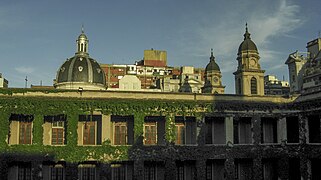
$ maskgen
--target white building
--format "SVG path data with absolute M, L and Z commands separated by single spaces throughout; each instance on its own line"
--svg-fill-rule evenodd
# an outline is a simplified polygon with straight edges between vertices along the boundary
M 8 80 L 5 79 L 2 75 L 2 73 L 0 73 L 0 88 L 8 88 Z

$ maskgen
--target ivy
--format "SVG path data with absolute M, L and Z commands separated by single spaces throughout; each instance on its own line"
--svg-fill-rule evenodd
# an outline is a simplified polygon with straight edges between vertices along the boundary
M 195 116 L 198 121 L 203 119 L 207 115 L 228 110 L 237 111 L 250 111 L 258 110 L 269 111 L 275 109 L 287 109 L 291 107 L 297 108 L 297 104 L 283 104 L 260 102 L 225 101 L 213 102 L 209 101 L 177 100 L 162 100 L 128 99 L 119 99 L 107 98 L 103 99 L 50 97 L 12 96 L 16 93 L 28 93 L 29 91 L 36 92 L 40 90 L 13 89 L 0 89 L 0 151 L 6 153 L 40 154 L 44 156 L 52 156 L 56 160 L 64 160 L 70 162 L 76 162 L 94 159 L 103 162 L 128 160 L 128 151 L 135 147 L 127 146 L 112 146 L 109 140 L 98 146 L 77 146 L 77 136 L 78 115 L 83 114 L 89 114 L 94 111 L 99 111 L 105 115 L 134 115 L 134 133 L 135 145 L 142 144 L 143 126 L 145 116 L 166 116 L 166 140 L 169 142 L 175 142 L 175 116 Z M 8 145 L 7 141 L 8 137 L 10 124 L 9 119 L 11 113 L 34 115 L 33 128 L 33 145 Z M 67 135 L 67 144 L 63 146 L 47 146 L 43 145 L 43 117 L 46 115 L 56 115 L 63 114 L 67 115 Z M 65 90 L 54 90 L 41 90 L 46 93 L 59 93 L 67 91 Z M 140 145 L 138 149 L 139 154 L 141 147 Z
M 77 146 L 77 136 L 78 114 L 88 114 L 94 111 L 99 111 L 103 114 L 108 115 L 134 115 L 135 122 L 134 124 L 135 140 L 139 139 L 143 134 L 143 129 L 144 117 L 150 115 L 157 115 L 166 116 L 166 139 L 171 142 L 175 141 L 174 124 L 174 119 L 175 115 L 199 115 L 205 111 L 211 112 L 211 110 L 203 107 L 209 107 L 210 102 L 180 101 L 168 101 L 136 100 L 108 99 L 101 100 L 97 99 L 60 98 L 23 97 L 9 96 L 13 93 L 20 92 L 24 92 L 24 89 L 20 90 L 13 90 L 9 91 L 1 90 L 0 93 L 10 95 L 0 97 L 0 121 L 2 126 L 0 126 L 0 150 L 5 153 L 38 154 L 45 156 L 53 156 L 55 161 L 64 160 L 68 162 L 76 162 L 94 159 L 103 162 L 128 160 L 128 151 L 131 146 L 113 146 L 107 141 L 99 146 Z M 34 115 L 33 126 L 33 141 L 32 145 L 8 145 L 6 141 L 8 138 L 10 124 L 9 119 L 11 113 L 20 114 L 27 114 Z M 63 146 L 47 146 L 43 145 L 43 117 L 46 115 L 56 115 L 59 114 L 67 114 L 67 144 Z

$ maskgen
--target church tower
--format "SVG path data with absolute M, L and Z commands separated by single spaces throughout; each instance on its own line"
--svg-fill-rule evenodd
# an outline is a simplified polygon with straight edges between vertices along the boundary
M 237 71 L 233 73 L 235 76 L 235 88 L 236 94 L 243 95 L 264 95 L 264 74 L 265 70 L 262 70 L 259 63 L 260 56 L 259 55 L 258 50 L 255 44 L 251 39 L 249 31 L 246 23 L 246 30 L 244 36 L 244 41 L 240 45 L 238 51 L 237 57 L 238 65 Z
M 222 85 L 221 77 L 222 77 L 219 66 L 218 65 L 215 61 L 215 58 L 213 54 L 213 49 L 211 49 L 211 52 L 210 61 L 207 65 L 205 69 L 205 73 L 204 75 L 205 83 L 203 88 L 202 86 L 202 93 L 220 94 L 224 94 L 225 86 Z

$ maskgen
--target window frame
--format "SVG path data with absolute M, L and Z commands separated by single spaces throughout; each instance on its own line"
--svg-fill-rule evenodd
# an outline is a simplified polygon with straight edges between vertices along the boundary
M 185 145 L 186 143 L 186 130 L 185 123 L 179 122 L 181 123 L 175 123 L 175 145 Z M 182 141 L 184 142 L 178 142 L 178 140 Z M 179 131 L 180 133 L 177 132 Z M 179 136 L 180 138 L 177 137 Z M 183 136 L 182 134 L 183 132 Z M 182 136 L 184 137 L 181 137 Z
M 113 122 L 113 145 L 127 145 L 128 141 L 128 136 L 127 131 L 128 133 L 127 129 L 128 130 L 127 122 Z M 116 129 L 117 125 L 119 127 L 125 127 L 123 138 L 125 138 L 124 144 L 117 142 L 116 143 L 117 139 L 117 136 L 116 138 L 117 134 Z M 120 136 L 119 141 L 121 138 Z
M 158 134 L 157 127 L 157 122 L 144 122 L 144 130 L 143 128 L 144 134 L 144 145 L 157 145 L 158 141 L 157 140 L 158 136 L 157 132 Z M 154 131 L 155 136 L 153 137 L 154 141 L 154 143 L 152 139 L 149 140 L 146 134 L 146 127 L 151 127 L 154 126 L 155 128 L 155 133 Z M 150 143 L 147 143 L 148 142 Z
M 97 132 L 97 126 L 96 121 L 87 121 L 83 123 L 83 128 L 82 126 L 83 133 L 82 137 L 83 145 L 96 145 L 97 143 L 96 134 Z M 93 131 L 94 136 L 93 139 L 92 140 L 91 134 L 92 133 L 91 130 L 92 130 L 91 127 L 94 126 L 94 133 Z M 93 142 L 91 142 L 91 140 L 95 141 Z M 89 128 L 87 127 L 85 126 L 89 126 Z M 87 139 L 88 137 L 88 141 Z
M 51 145 L 57 146 L 61 145 L 65 145 L 65 122 L 63 121 L 55 121 L 51 123 L 52 127 L 51 128 Z M 61 134 L 62 136 L 61 140 L 62 138 L 61 144 L 59 144 L 59 138 L 58 134 Z M 56 133 L 56 138 L 54 139 L 53 137 L 54 131 L 58 131 Z M 55 144 L 54 142 L 55 139 Z
M 28 121 L 28 122 L 23 121 L 19 121 L 19 144 L 25 144 L 23 145 L 32 144 L 32 135 L 33 123 Z M 27 127 L 29 130 L 29 135 L 26 135 L 26 131 Z M 22 129 L 24 129 L 23 133 L 22 130 Z M 28 139 L 25 138 L 30 138 Z M 27 137 L 28 136 L 30 137 Z

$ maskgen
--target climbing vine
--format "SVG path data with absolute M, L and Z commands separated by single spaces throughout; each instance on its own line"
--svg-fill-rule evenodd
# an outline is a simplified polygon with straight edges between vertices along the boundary
M 0 136 L 1 140 L 0 147 L 1 152 L 8 153 L 14 153 L 51 155 L 55 157 L 55 161 L 63 159 L 66 161 L 75 162 L 84 161 L 90 159 L 95 159 L 100 161 L 127 160 L 128 158 L 127 152 L 130 146 L 113 146 L 108 142 L 104 142 L 98 146 L 77 146 L 77 131 L 78 115 L 83 114 L 87 114 L 94 110 L 106 115 L 134 115 L 135 122 L 134 125 L 135 140 L 143 134 L 143 127 L 144 117 L 148 115 L 166 116 L 166 139 L 169 141 L 175 141 L 174 124 L 174 115 L 196 115 L 199 113 L 209 112 L 212 110 L 209 102 L 181 101 L 174 101 L 134 100 L 112 99 L 103 99 L 105 100 L 95 99 L 61 98 L 22 97 L 4 96 L 0 98 L 0 121 L 2 126 L 0 126 Z M 10 123 L 9 118 L 12 113 L 15 114 L 26 114 L 34 116 L 33 125 L 33 134 L 32 145 L 8 145 L 7 141 Z M 43 145 L 43 117 L 46 115 L 56 115 L 59 114 L 67 114 L 67 144 L 63 146 L 47 146 Z

